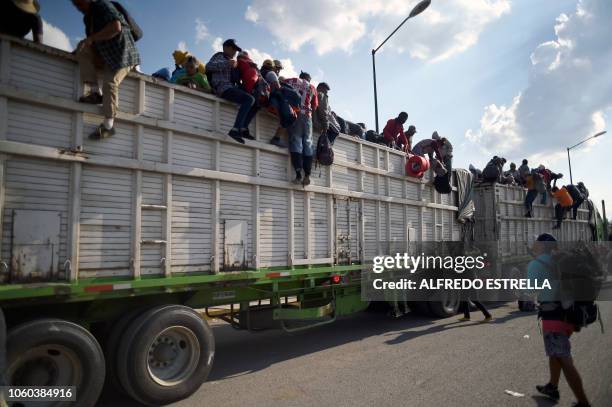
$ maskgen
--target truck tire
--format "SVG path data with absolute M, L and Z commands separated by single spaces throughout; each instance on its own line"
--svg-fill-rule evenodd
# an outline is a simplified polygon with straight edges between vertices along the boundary
M 195 392 L 207 378 L 211 370 L 214 356 L 214 339 L 212 330 L 199 314 L 189 307 L 175 305 L 158 307 L 146 312 L 133 322 L 123 339 L 118 354 L 118 360 L 121 361 L 119 375 L 121 382 L 132 397 L 143 404 L 157 406 L 171 403 L 186 398 Z
M 99 344 L 93 335 L 78 324 L 58 319 L 39 319 L 22 324 L 14 328 L 9 332 L 7 340 L 7 381 L 9 385 L 18 386 L 76 386 L 76 402 L 53 403 L 52 406 L 94 406 L 103 388 L 105 373 L 105 364 L 103 352 Z
M 117 375 L 118 355 L 118 349 L 121 342 L 126 331 L 132 322 L 142 314 L 145 312 L 146 308 L 138 308 L 140 309 L 133 310 L 124 315 L 113 324 L 104 342 L 104 351 L 106 362 L 106 386 L 123 395 L 128 395 L 128 393 L 121 383 Z

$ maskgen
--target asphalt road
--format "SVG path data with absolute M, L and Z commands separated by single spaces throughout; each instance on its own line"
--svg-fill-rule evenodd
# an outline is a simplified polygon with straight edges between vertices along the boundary
M 553 406 L 550 402 L 537 396 L 533 386 L 548 381 L 547 362 L 535 315 L 518 312 L 513 304 L 492 309 L 495 321 L 487 324 L 479 323 L 481 315 L 475 311 L 472 322 L 458 322 L 456 317 L 438 320 L 411 314 L 399 319 L 393 319 L 380 312 L 365 312 L 339 320 L 334 324 L 297 334 L 287 334 L 281 331 L 270 331 L 254 334 L 234 330 L 226 324 L 215 325 L 216 351 L 214 366 L 208 381 L 189 399 L 176 403 L 173 407 L 226 406 L 412 406 Z M 601 303 L 604 322 L 609 331 L 602 335 L 598 325 L 593 325 L 572 337 L 574 357 L 594 406 L 612 406 L 612 302 Z M 104 407 L 133 406 L 134 402 L 106 393 L 99 405 Z M 570 390 L 562 377 L 560 406 L 570 406 L 573 400 Z M 505 390 L 523 393 L 523 398 L 506 394 Z

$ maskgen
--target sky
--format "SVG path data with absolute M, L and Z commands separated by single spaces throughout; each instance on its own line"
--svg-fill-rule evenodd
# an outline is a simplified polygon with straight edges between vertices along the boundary
M 543 164 L 565 175 L 563 183 L 570 183 L 566 148 L 608 128 L 612 115 L 612 71 L 607 67 L 612 60 L 612 0 L 432 0 L 429 8 L 405 24 L 376 54 L 380 127 L 401 111 L 409 112 L 409 122 L 418 128 L 414 143 L 436 130 L 454 144 L 455 167 L 482 166 L 495 154 L 518 163 L 526 157 L 532 166 Z M 172 64 L 172 50 L 187 49 L 206 63 L 225 38 L 234 38 L 258 63 L 269 57 L 282 60 L 285 67 L 284 76 L 289 77 L 303 70 L 311 74 L 314 82 L 325 81 L 331 86 L 330 103 L 333 110 L 346 119 L 375 128 L 371 52 L 410 12 L 419 0 L 236 0 L 223 2 L 211 0 L 121 0 L 144 30 L 144 38 L 137 44 L 143 60 L 142 69 L 146 74 Z M 574 182 L 584 181 L 599 207 L 603 198 L 612 214 L 612 194 L 609 178 L 612 174 L 612 132 L 572 150 L 572 170 Z M 42 16 L 45 22 L 45 43 L 71 50 L 85 34 L 81 17 L 69 0 L 40 0 Z

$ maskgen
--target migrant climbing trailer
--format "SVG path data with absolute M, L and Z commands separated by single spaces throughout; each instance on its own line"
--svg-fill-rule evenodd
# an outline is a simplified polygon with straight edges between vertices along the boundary
M 524 204 L 526 193 L 526 189 L 522 187 L 499 184 L 484 183 L 475 186 L 474 191 L 475 218 L 474 233 L 475 241 L 485 243 L 492 249 L 490 255 L 495 259 L 495 263 L 498 268 L 498 273 L 507 278 L 523 276 L 527 262 L 531 260 L 530 249 L 537 236 L 543 233 L 549 233 L 555 236 L 557 240 L 567 242 L 592 241 L 594 237 L 596 210 L 590 212 L 586 201 L 578 210 L 577 219 L 573 220 L 569 217 L 563 221 L 560 229 L 552 229 L 555 224 L 553 198 L 548 195 L 546 204 L 541 203 L 542 194 L 538 195 L 533 205 L 533 218 L 525 217 L 526 210 Z
M 288 151 L 269 144 L 279 120 L 261 111 L 251 125 L 256 140 L 240 146 L 226 136 L 238 109 L 216 97 L 133 73 L 121 84 L 116 136 L 102 141 L 91 141 L 86 136 L 101 121 L 101 108 L 75 102 L 81 92 L 77 67 L 72 55 L 25 41 L 0 36 L 0 225 L 0 304 L 9 322 L 8 379 L 11 384 L 30 385 L 33 377 L 43 377 L 49 385 L 76 385 L 79 405 L 94 405 L 106 380 L 146 405 L 159 405 L 190 396 L 207 377 L 214 359 L 214 339 L 211 328 L 196 309 L 209 312 L 211 307 L 223 306 L 216 316 L 239 328 L 254 330 L 273 327 L 294 331 L 333 322 L 336 318 L 366 308 L 360 294 L 360 272 L 375 255 L 405 247 L 412 241 L 460 240 L 460 229 L 456 221 L 455 194 L 438 195 L 429 181 L 404 177 L 405 156 L 397 151 L 342 135 L 335 141 L 335 164 L 316 170 L 307 189 L 292 184 Z

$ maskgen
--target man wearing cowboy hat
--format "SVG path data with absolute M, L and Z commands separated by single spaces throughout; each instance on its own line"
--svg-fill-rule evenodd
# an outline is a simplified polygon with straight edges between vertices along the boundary
M 28 33 L 32 32 L 34 41 L 38 43 L 42 43 L 43 35 L 43 27 L 42 20 L 39 14 L 40 8 L 38 0 L 0 0 L 0 33 L 22 38 L 24 38 Z

